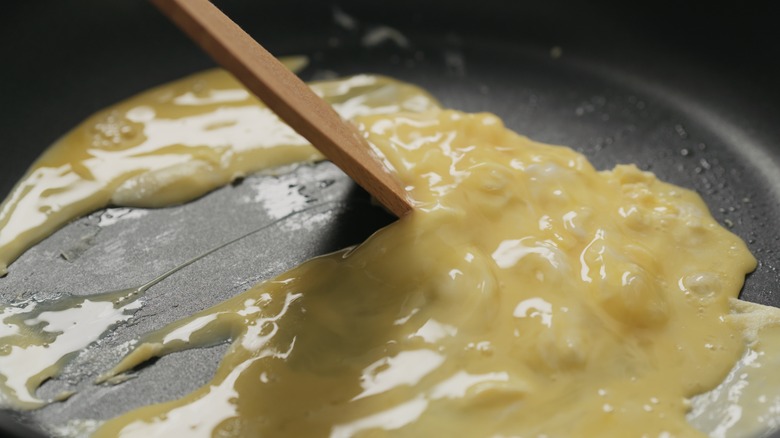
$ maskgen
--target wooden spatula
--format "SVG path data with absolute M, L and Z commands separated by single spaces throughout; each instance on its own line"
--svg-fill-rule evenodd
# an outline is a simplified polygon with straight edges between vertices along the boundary
M 375 156 L 364 138 L 352 124 L 344 120 L 324 101 L 233 21 L 207 0 L 153 0 L 151 1 L 219 64 L 229 71 L 283 120 L 311 143 L 390 211 L 399 217 L 409 214 L 412 207 L 400 183 Z

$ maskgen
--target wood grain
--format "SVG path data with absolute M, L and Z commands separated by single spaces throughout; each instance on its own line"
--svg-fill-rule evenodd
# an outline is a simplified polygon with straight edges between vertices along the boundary
M 412 211 L 412 207 L 401 184 L 385 167 L 374 154 L 367 142 L 354 125 L 344 120 L 323 100 L 234 22 L 207 0 L 151 0 L 155 5 L 220 65 L 230 72 L 283 120 L 312 144 L 396 216 L 402 217 Z

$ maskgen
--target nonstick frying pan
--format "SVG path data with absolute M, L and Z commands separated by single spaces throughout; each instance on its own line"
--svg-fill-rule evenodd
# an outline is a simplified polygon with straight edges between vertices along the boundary
M 301 76 L 311 79 L 367 72 L 397 77 L 428 89 L 447 106 L 469 111 L 491 111 L 502 117 L 510 128 L 537 140 L 571 146 L 587 155 L 597 168 L 606 169 L 618 163 L 634 163 L 673 183 L 699 191 L 718 220 L 744 239 L 761 263 L 747 281 L 741 298 L 779 307 L 780 187 L 779 63 L 780 45 L 768 3 L 699 6 L 659 2 L 601 2 L 597 4 L 562 0 L 538 2 L 459 1 L 323 2 L 292 0 L 283 2 L 224 1 L 217 4 L 276 55 L 305 54 L 312 62 Z M 103 210 L 72 223 L 21 257 L 0 282 L 0 303 L 27 298 L 48 299 L 67 294 L 82 295 L 130 287 L 242 233 L 273 223 L 276 205 L 241 201 L 263 192 L 289 193 L 320 207 L 293 219 L 303 224 L 317 213 L 320 221 L 305 234 L 280 225 L 246 239 L 178 273 L 149 291 L 145 306 L 130 320 L 74 359 L 61 376 L 43 384 L 42 395 L 75 388 L 80 392 L 69 400 L 27 413 L 2 413 L 0 431 L 10 436 L 33 436 L 40 430 L 62 430 L 72 418 L 105 419 L 137 406 L 181 396 L 207 382 L 226 346 L 221 345 L 169 355 L 136 371 L 136 378 L 117 386 L 93 386 L 94 377 L 118 361 L 126 341 L 227 298 L 310 257 L 359 242 L 393 219 L 369 203 L 366 195 L 328 162 L 276 174 L 255 175 L 184 206 L 135 213 L 120 209 Z M 0 145 L 0 191 L 4 196 L 41 151 L 92 112 L 155 85 L 213 66 L 212 62 L 144 1 L 19 2 L 5 6 L 0 22 Z

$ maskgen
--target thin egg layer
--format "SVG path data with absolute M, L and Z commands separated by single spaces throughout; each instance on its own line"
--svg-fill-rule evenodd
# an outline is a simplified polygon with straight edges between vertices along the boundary
M 726 317 L 729 321 L 742 327 L 747 347 L 743 355 L 725 379 L 714 389 L 706 393 L 698 395 L 691 400 L 692 408 L 687 417 L 689 422 L 698 429 L 706 432 L 712 437 L 727 438 L 765 437 L 780 427 L 780 375 L 776 372 L 780 366 L 780 309 L 732 299 L 732 313 Z
M 160 207 L 189 201 L 254 171 L 296 162 L 321 160 L 321 154 L 289 127 L 225 71 L 215 69 L 149 90 L 93 115 L 54 144 L 36 161 L 0 206 L 0 276 L 5 275 L 8 265 L 28 248 L 71 220 L 111 204 L 130 207 Z M 348 120 L 357 115 L 426 110 L 437 106 L 435 99 L 417 87 L 380 76 L 360 75 L 345 79 L 312 83 L 312 88 Z M 290 69 L 300 68 L 303 60 L 294 57 L 283 60 Z
M 218 69 L 204 72 L 149 90 L 91 116 L 53 145 L 39 158 L 0 206 L 0 275 L 5 274 L 7 265 L 29 247 L 71 220 L 110 204 L 139 207 L 160 207 L 191 200 L 248 173 L 289 163 L 323 159 L 318 151 L 285 124 L 228 73 Z M 67 361 L 115 326 L 130 319 L 143 302 L 137 301 L 152 284 L 167 276 L 170 272 L 149 283 L 127 291 L 109 292 L 88 298 L 64 297 L 57 302 L 43 303 L 29 302 L 4 305 L 0 300 L 0 408 L 35 409 L 51 402 L 36 395 L 37 388 L 48 379 L 57 376 Z M 343 117 L 404 111 L 423 111 L 438 107 L 436 100 L 418 87 L 382 76 L 359 75 L 353 77 L 312 83 L 313 90 L 332 104 Z M 300 68 L 305 59 L 293 57 L 282 60 L 292 70 Z
M 756 262 L 740 239 L 717 224 L 698 195 L 628 165 L 598 173 L 583 156 L 567 148 L 536 143 L 505 128 L 497 116 L 432 109 L 421 113 L 393 113 L 355 117 L 362 130 L 403 182 L 416 206 L 414 213 L 381 230 L 359 246 L 310 261 L 225 302 L 147 336 L 104 379 L 118 375 L 156 356 L 225 340 L 233 340 L 212 381 L 183 399 L 136 409 L 102 425 L 95 437 L 203 436 L 348 437 L 373 436 L 544 436 L 548 437 L 641 436 L 701 436 L 686 419 L 692 397 L 719 385 L 746 350 L 745 325 L 730 317 L 730 304 Z

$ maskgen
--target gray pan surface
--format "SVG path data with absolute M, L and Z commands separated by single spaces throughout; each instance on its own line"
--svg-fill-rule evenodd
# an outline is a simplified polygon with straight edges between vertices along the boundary
M 447 106 L 471 112 L 490 111 L 501 116 L 509 127 L 536 140 L 570 146 L 587 155 L 597 168 L 606 169 L 620 163 L 635 163 L 663 179 L 700 192 L 718 221 L 746 240 L 761 264 L 747 280 L 742 299 L 779 306 L 780 139 L 774 46 L 768 20 L 759 8 L 733 16 L 724 11 L 707 17 L 708 22 L 687 22 L 697 11 L 690 9 L 660 11 L 665 5 L 627 10 L 608 4 L 593 9 L 565 1 L 527 7 L 488 1 L 479 5 L 435 1 L 425 5 L 347 2 L 335 9 L 330 5 L 294 1 L 264 6 L 246 2 L 221 3 L 227 12 L 277 55 L 306 54 L 313 62 L 301 75 L 309 79 L 368 72 L 384 74 L 418 84 L 439 98 Z M 0 304 L 26 299 L 47 300 L 66 295 L 85 295 L 133 287 L 220 244 L 260 227 L 267 228 L 190 266 L 151 289 L 141 311 L 73 359 L 62 375 L 45 383 L 39 393 L 50 396 L 66 388 L 79 391 L 73 398 L 30 413 L 0 415 L 0 433 L 33 436 L 20 425 L 52 431 L 63 427 L 73 418 L 106 419 L 138 406 L 182 396 L 209 381 L 226 344 L 169 355 L 137 370 L 135 378 L 115 386 L 96 386 L 91 381 L 121 358 L 126 341 L 224 300 L 311 257 L 358 243 L 393 219 L 381 211 L 332 164 L 322 163 L 288 169 L 276 175 L 254 175 L 183 206 L 152 210 L 104 209 L 70 224 L 22 256 L 0 282 Z M 0 145 L 0 193 L 6 194 L 34 158 L 49 144 L 94 111 L 150 87 L 214 65 L 145 2 L 105 1 L 16 4 L 8 7 L 0 25 Z M 285 205 L 284 196 L 256 201 L 269 191 L 305 199 L 311 210 L 275 223 Z M 370 38 L 382 24 L 401 30 L 401 34 L 373 45 Z M 715 35 L 724 23 L 733 23 L 735 40 Z M 338 10 L 355 18 L 353 27 Z M 713 31 L 710 39 L 698 32 Z

